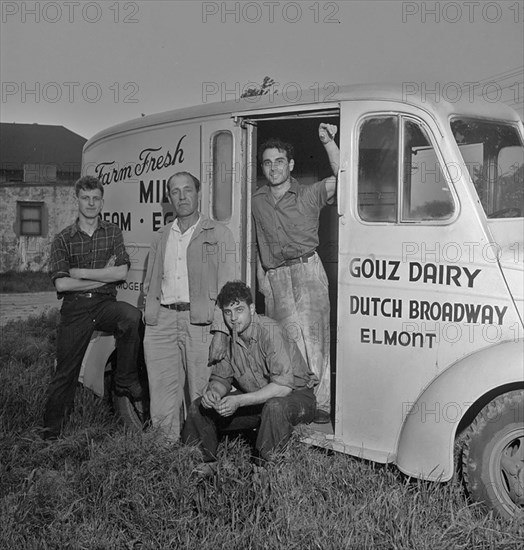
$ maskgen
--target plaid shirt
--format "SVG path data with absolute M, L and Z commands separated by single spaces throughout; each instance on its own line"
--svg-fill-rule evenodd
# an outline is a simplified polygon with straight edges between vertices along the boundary
M 80 229 L 77 221 L 60 232 L 53 240 L 50 256 L 49 273 L 53 282 L 57 279 L 63 277 L 69 277 L 69 269 L 73 268 L 92 269 L 104 268 L 112 255 L 116 256 L 115 266 L 126 264 L 130 267 L 130 260 L 125 247 L 121 230 L 115 225 L 100 219 L 98 226 L 91 237 Z M 117 283 L 113 282 L 89 291 L 99 293 L 115 296 Z M 58 293 L 59 298 L 63 297 L 65 293 Z
M 230 391 L 233 385 L 245 393 L 251 393 L 261 389 L 271 382 L 297 390 L 314 387 L 318 383 L 318 379 L 309 369 L 294 339 L 285 333 L 277 321 L 255 313 L 252 323 L 242 336 L 237 336 L 236 341 L 230 337 L 230 346 L 225 358 L 213 367 L 209 380 L 217 380 Z

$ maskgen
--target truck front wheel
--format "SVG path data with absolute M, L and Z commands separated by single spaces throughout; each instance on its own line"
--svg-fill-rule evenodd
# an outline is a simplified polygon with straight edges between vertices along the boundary
M 501 516 L 509 519 L 519 515 L 524 515 L 524 390 L 517 390 L 499 396 L 484 407 L 471 425 L 465 438 L 462 456 L 462 470 L 467 490 L 474 501 L 482 502 Z

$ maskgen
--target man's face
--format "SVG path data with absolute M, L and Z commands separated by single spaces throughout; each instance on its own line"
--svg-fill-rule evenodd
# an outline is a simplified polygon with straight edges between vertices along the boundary
M 192 179 L 184 175 L 176 176 L 171 179 L 169 187 L 169 199 L 174 208 L 177 217 L 188 217 L 195 213 L 198 209 L 198 205 L 200 196 L 200 192 L 197 192 L 195 185 Z
M 103 200 L 101 191 L 99 189 L 89 190 L 85 190 L 81 189 L 78 194 L 77 199 L 79 212 L 81 216 L 87 219 L 93 219 L 98 217 L 103 207 Z
M 250 325 L 252 321 L 252 317 L 255 311 L 255 307 L 254 304 L 249 305 L 244 301 L 237 301 L 239 302 L 232 303 L 223 308 L 223 316 L 226 324 L 232 332 L 235 326 L 237 334 L 243 333 Z
M 285 183 L 290 178 L 290 174 L 294 166 L 294 160 L 288 161 L 286 152 L 275 148 L 269 148 L 264 151 L 262 157 L 262 166 L 264 174 L 270 186 L 276 186 Z

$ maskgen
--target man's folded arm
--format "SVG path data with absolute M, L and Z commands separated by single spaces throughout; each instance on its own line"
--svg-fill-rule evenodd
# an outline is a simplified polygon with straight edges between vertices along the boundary
M 113 259 L 108 262 L 109 266 L 102 268 L 94 269 L 74 268 L 70 268 L 67 276 L 59 276 L 53 281 L 58 292 L 79 291 L 91 290 L 103 286 L 108 283 L 122 281 L 127 277 L 128 269 L 128 264 L 116 266 L 112 265 Z
M 74 279 L 88 280 L 96 282 L 109 283 L 121 281 L 126 279 L 128 271 L 127 263 L 122 265 L 95 269 L 73 268 L 69 270 L 70 277 Z
M 265 386 L 257 391 L 238 395 L 238 398 L 242 407 L 262 404 L 268 401 L 269 399 L 277 397 L 284 397 L 290 394 L 292 391 L 291 387 L 282 385 L 274 382 L 270 382 Z
M 54 280 L 54 284 L 57 292 L 84 291 L 95 289 L 105 285 L 106 284 L 101 282 L 90 280 L 77 279 L 70 277 L 59 277 Z

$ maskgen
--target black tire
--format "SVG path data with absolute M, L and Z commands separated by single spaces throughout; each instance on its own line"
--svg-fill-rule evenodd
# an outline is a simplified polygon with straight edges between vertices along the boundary
M 465 435 L 462 456 L 462 473 L 466 488 L 472 500 L 482 503 L 487 507 L 493 509 L 497 515 L 509 519 L 524 515 L 524 390 L 518 390 L 501 395 L 486 405 L 476 417 Z

